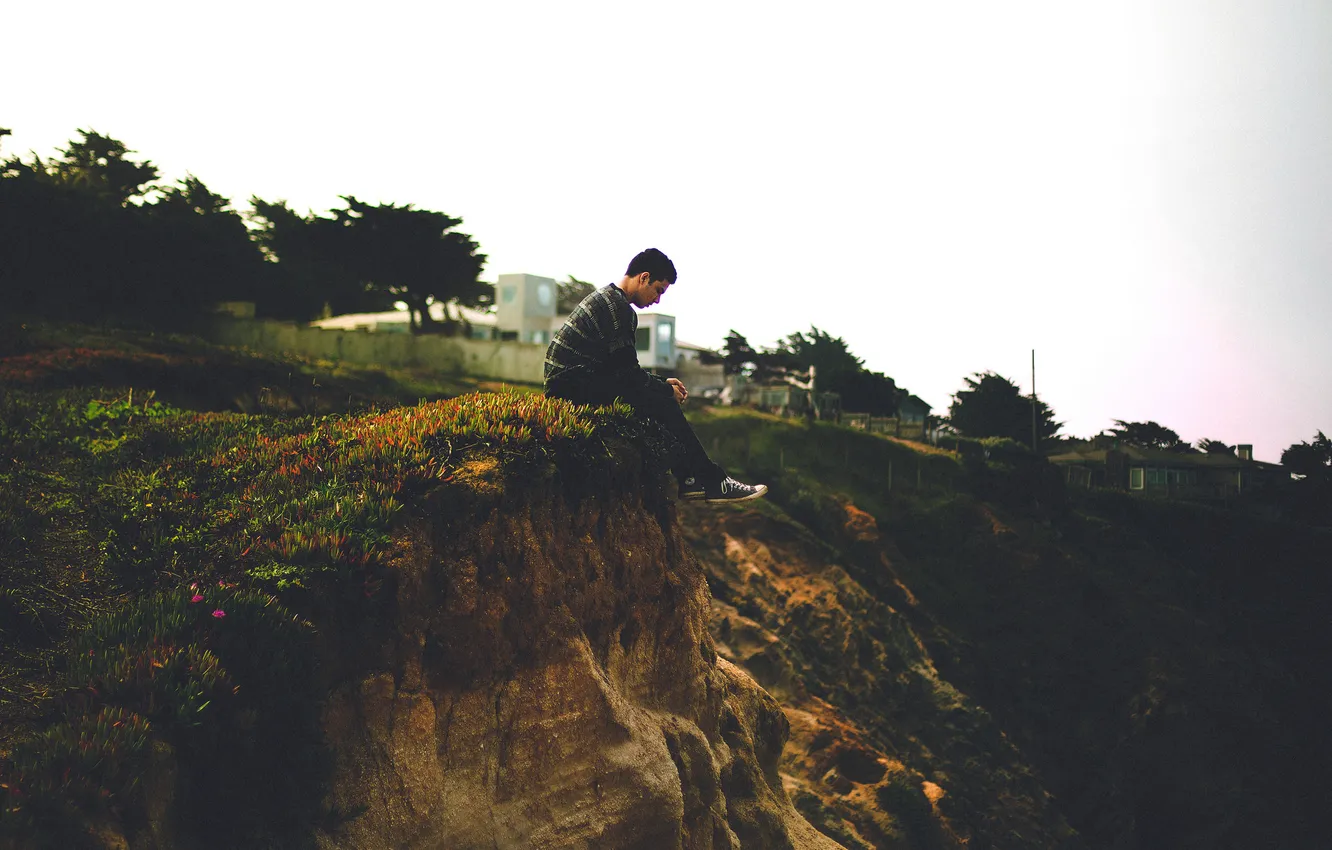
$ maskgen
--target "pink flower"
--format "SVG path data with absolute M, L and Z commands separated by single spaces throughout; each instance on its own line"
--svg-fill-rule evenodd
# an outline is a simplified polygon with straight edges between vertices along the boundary
M 226 616 L 226 612 L 221 609 L 217 609 L 212 612 L 212 616 L 215 618 L 222 618 Z
M 203 600 L 204 596 L 201 594 L 196 593 L 192 597 L 190 601 L 192 603 L 197 603 Z

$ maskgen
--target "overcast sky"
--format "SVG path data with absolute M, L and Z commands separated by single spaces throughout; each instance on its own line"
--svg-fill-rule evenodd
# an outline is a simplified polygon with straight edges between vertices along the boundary
M 1332 426 L 1332 4 L 1324 0 L 870 3 L 509 3 L 73 2 L 8 4 L 0 62 L 0 125 L 13 129 L 6 152 L 50 154 L 83 127 L 119 138 L 174 180 L 188 171 L 244 209 L 250 195 L 324 212 L 349 193 L 369 202 L 409 203 L 459 216 L 490 258 L 484 278 L 513 271 L 610 283 L 641 248 L 657 246 L 674 258 L 681 277 L 659 309 L 676 314 L 681 339 L 717 346 L 732 327 L 760 346 L 813 325 L 846 339 L 854 352 L 943 413 L 967 374 L 992 369 L 1030 389 L 1030 350 L 1037 349 L 1037 390 L 1072 435 L 1091 436 L 1118 420 L 1157 420 L 1191 441 L 1204 437 L 1254 444 L 1257 458 L 1276 462 L 1284 447 Z

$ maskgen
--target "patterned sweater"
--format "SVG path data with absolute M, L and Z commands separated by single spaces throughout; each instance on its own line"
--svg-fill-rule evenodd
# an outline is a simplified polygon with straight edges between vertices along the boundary
M 584 298 L 553 337 L 547 349 L 544 366 L 544 378 L 548 387 L 552 379 L 574 378 L 600 380 L 615 384 L 642 387 L 662 382 L 639 367 L 636 349 L 637 316 L 624 293 L 613 284 L 608 284 Z

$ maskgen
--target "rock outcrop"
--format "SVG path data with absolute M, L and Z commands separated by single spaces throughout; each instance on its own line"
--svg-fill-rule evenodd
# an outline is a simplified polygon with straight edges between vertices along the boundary
M 702 569 L 681 537 L 673 508 L 643 465 L 624 464 L 623 477 L 601 498 L 571 497 L 550 470 L 538 470 L 519 487 L 506 486 L 498 463 L 472 462 L 430 500 L 422 517 L 396 538 L 396 611 L 373 646 L 329 648 L 338 677 L 326 711 L 325 731 L 336 756 L 330 797 L 335 819 L 318 837 L 324 848 L 834 848 L 838 844 L 815 830 L 793 807 L 778 771 L 790 727 L 780 705 L 748 675 L 718 655 L 709 632 L 709 595 Z
M 848 848 L 1073 847 L 1080 845 L 1022 754 L 1012 745 L 988 713 L 940 677 L 910 621 L 915 600 L 893 573 L 891 545 L 880 537 L 873 518 L 848 504 L 838 506 L 837 550 L 774 510 L 688 510 L 685 526 L 713 590 L 713 630 L 719 653 L 747 670 L 782 703 L 793 732 L 780 768 L 798 810 Z M 845 551 L 873 564 L 872 580 L 888 605 L 854 579 L 838 561 Z

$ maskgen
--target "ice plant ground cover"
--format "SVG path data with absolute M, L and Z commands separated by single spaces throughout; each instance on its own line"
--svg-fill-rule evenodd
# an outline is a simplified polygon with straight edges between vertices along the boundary
M 298 417 L 191 411 L 157 400 L 152 387 L 96 384 L 111 360 L 118 376 L 161 364 L 162 356 L 118 353 L 82 364 L 75 354 L 0 357 L 0 636 L 0 835 L 46 846 L 78 846 L 98 822 L 114 822 L 129 830 L 144 827 L 146 793 L 140 780 L 165 746 L 180 773 L 181 813 L 220 846 L 286 840 L 272 831 L 275 823 L 308 822 L 319 802 L 308 779 L 320 770 L 313 646 L 318 610 L 358 611 L 371 618 L 382 601 L 387 543 L 394 526 L 434 488 L 447 487 L 454 468 L 483 455 L 510 469 L 553 464 L 576 476 L 613 461 L 606 440 L 643 437 L 624 406 L 588 410 L 525 393 L 485 393 L 367 412 Z

